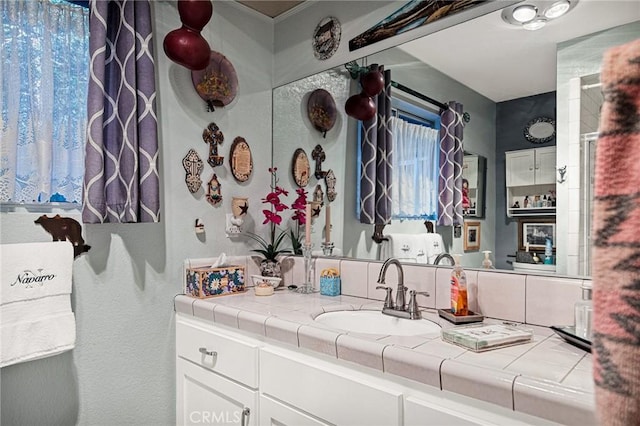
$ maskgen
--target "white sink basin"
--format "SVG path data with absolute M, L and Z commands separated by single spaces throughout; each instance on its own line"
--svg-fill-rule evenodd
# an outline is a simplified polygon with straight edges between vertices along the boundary
M 412 320 L 394 317 L 382 314 L 380 311 L 364 311 L 339 311 L 323 313 L 316 317 L 315 321 L 333 328 L 354 332 L 369 334 L 378 334 L 404 336 L 410 336 L 432 334 L 436 334 L 440 333 L 440 326 L 433 322 L 425 319 L 417 320 Z

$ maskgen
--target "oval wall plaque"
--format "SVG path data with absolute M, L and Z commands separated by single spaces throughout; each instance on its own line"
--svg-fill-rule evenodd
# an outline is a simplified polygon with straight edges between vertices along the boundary
M 300 187 L 305 187 L 309 184 L 310 166 L 309 160 L 306 153 L 302 148 L 298 148 L 295 152 L 292 161 L 292 172 L 295 183 Z
M 243 137 L 236 137 L 233 142 L 230 149 L 230 166 L 232 174 L 237 181 L 244 182 L 248 180 L 252 172 L 253 165 L 252 162 L 252 157 L 249 145 Z

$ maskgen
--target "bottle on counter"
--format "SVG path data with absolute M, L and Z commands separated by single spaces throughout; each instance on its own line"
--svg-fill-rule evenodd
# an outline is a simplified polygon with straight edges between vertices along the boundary
M 482 252 L 485 254 L 484 255 L 484 259 L 482 263 L 482 268 L 487 269 L 495 269 L 490 258 L 491 251 L 486 250 Z
M 591 285 L 582 285 L 582 300 L 575 303 L 575 325 L 576 335 L 587 340 L 592 340 L 592 319 L 593 315 L 592 294 L 592 289 Z
M 460 263 L 460 254 L 454 254 L 453 256 L 455 261 L 451 276 L 451 312 L 457 316 L 464 316 L 468 315 L 468 303 L 467 290 L 466 275 Z
M 544 264 L 551 265 L 553 264 L 553 256 L 552 239 L 549 237 L 547 237 L 545 243 L 545 255 Z

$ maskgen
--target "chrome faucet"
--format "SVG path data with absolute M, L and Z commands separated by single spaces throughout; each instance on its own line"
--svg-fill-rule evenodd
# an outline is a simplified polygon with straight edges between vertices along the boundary
M 381 286 L 385 286 L 385 279 L 387 270 L 392 263 L 396 266 L 398 273 L 398 285 L 397 289 L 395 306 L 389 306 L 398 310 L 405 310 L 405 293 L 407 289 L 404 285 L 404 277 L 403 270 L 401 264 L 399 260 L 395 258 L 389 258 L 383 263 L 378 279 L 377 283 Z
M 410 319 L 421 319 L 421 314 L 416 301 L 416 295 L 419 294 L 429 296 L 429 292 L 417 292 L 411 289 L 411 300 L 407 305 L 406 300 L 406 292 L 408 289 L 404 285 L 404 275 L 401 263 L 397 258 L 389 258 L 383 264 L 378 279 L 376 289 L 381 289 L 386 290 L 386 295 L 383 307 L 382 313 L 393 316 Z M 392 294 L 393 289 L 386 285 L 386 273 L 388 268 L 392 264 L 396 266 L 398 273 L 398 283 L 396 295 L 396 300 L 394 305 Z
M 446 253 L 442 253 L 438 255 L 434 261 L 434 265 L 438 265 L 441 260 L 445 258 L 449 259 L 452 265 L 456 264 L 454 259 L 450 254 Z

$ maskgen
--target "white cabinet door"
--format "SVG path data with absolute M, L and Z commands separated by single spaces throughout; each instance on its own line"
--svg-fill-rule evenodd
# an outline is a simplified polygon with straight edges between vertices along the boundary
M 238 425 L 242 426 L 257 425 L 257 403 L 258 393 L 186 360 L 178 358 L 176 362 L 176 425 L 200 425 L 205 424 L 228 425 Z
M 329 426 L 331 423 L 326 423 L 319 420 L 284 404 L 278 401 L 272 399 L 263 395 L 260 398 L 260 410 L 259 426 Z
M 554 184 L 556 175 L 556 147 L 545 147 L 535 149 L 535 167 L 536 171 L 535 180 L 535 184 Z
M 522 186 L 535 184 L 535 155 L 534 150 L 522 150 L 520 151 L 506 152 L 506 186 Z

